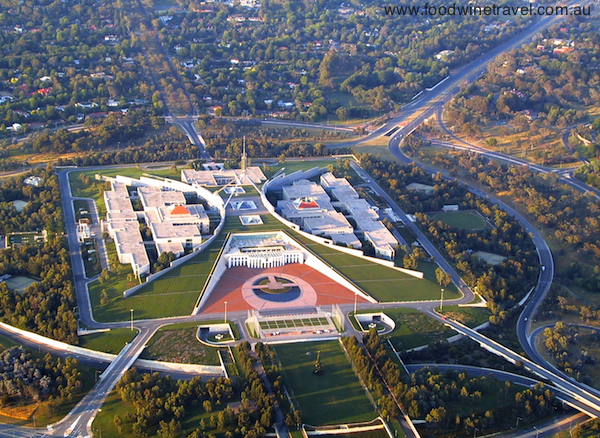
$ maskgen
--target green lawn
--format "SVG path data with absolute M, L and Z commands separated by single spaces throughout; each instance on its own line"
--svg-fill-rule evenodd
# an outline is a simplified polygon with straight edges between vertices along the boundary
M 96 333 L 79 337 L 79 345 L 85 348 L 108 353 L 117 354 L 121 351 L 125 344 L 130 342 L 137 336 L 138 332 L 137 330 L 131 331 L 131 328 L 118 328 L 116 329 L 112 329 L 108 332 Z
M 368 310 L 356 312 L 359 313 L 372 313 L 383 312 L 396 322 L 396 328 L 392 333 L 382 336 L 385 338 L 389 338 L 397 351 L 409 349 L 428 344 L 433 341 L 453 336 L 455 332 L 436 320 L 431 318 L 416 310 L 407 308 L 392 309 Z
M 337 424 L 373 420 L 377 415 L 351 367 L 338 341 L 328 341 L 277 345 L 275 349 L 278 357 L 282 364 L 284 377 L 296 403 L 300 406 L 303 422 L 312 425 Z M 323 374 L 318 376 L 313 374 L 314 363 L 318 351 L 320 351 Z
M 434 221 L 441 221 L 449 226 L 461 229 L 474 230 L 484 228 L 486 223 L 481 217 L 476 214 L 469 212 L 462 212 L 447 212 L 436 214 L 433 218 Z
M 375 263 L 333 250 L 301 236 L 292 230 L 286 228 L 271 215 L 262 215 L 263 225 L 243 226 L 237 217 L 229 217 L 222 233 L 210 246 L 187 262 L 154 281 L 149 283 L 128 298 L 123 298 L 122 292 L 136 284 L 128 280 L 126 275 L 115 276 L 103 285 L 96 281 L 90 285 L 90 294 L 95 318 L 101 322 L 123 321 L 130 319 L 130 309 L 134 309 L 134 319 L 145 319 L 172 316 L 181 316 L 190 314 L 202 291 L 228 233 L 270 231 L 283 230 L 337 270 L 342 275 L 354 282 L 357 286 L 380 301 L 410 301 L 439 299 L 440 287 L 435 282 L 435 273 L 428 264 L 422 264 L 426 279 L 419 279 Z M 459 298 L 458 291 L 453 286 L 446 288 L 445 299 Z M 110 297 L 110 302 L 104 306 L 99 305 L 102 288 L 106 290 Z
M 476 327 L 489 321 L 489 318 L 492 314 L 488 308 L 482 307 L 470 307 L 448 306 L 444 305 L 443 310 L 440 312 L 450 318 L 458 321 L 472 328 Z M 438 307 L 438 312 L 440 311 Z
M 415 301 L 440 299 L 440 287 L 425 270 L 423 270 L 426 275 L 424 279 L 419 279 L 404 273 L 364 259 L 336 251 L 311 241 L 294 233 L 290 233 L 296 239 L 330 265 L 342 275 L 353 282 L 360 288 L 378 300 L 386 302 L 393 301 Z M 451 286 L 445 292 L 445 299 L 454 299 L 460 296 L 455 287 Z M 421 271 L 421 266 L 417 269 Z

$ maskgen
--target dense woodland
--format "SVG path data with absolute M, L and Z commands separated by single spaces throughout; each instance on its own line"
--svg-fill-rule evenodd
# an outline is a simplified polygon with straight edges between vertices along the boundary
M 34 359 L 30 353 L 21 347 L 13 347 L 0 353 L 0 403 L 1 407 L 47 401 L 44 408 L 50 416 L 61 403 L 72 401 L 74 396 L 81 392 L 83 386 L 78 368 L 78 360 L 70 358 L 63 359 L 51 357 L 48 353 L 44 358 Z
M 397 413 L 397 401 L 402 410 L 412 418 L 425 420 L 428 433 L 440 433 L 451 434 L 443 436 L 468 437 L 477 429 L 485 434 L 512 427 L 519 416 L 523 422 L 535 422 L 553 413 L 560 406 L 552 393 L 541 384 L 520 392 L 512 388 L 510 381 L 502 385 L 493 377 L 471 377 L 464 373 L 456 371 L 441 372 L 436 369 L 425 368 L 412 374 L 409 380 L 402 379 L 398 365 L 389 358 L 388 353 L 376 331 L 372 328 L 363 338 L 364 349 L 354 337 L 342 339 L 359 374 L 375 393 L 383 394 L 383 384 L 393 392 L 393 398 L 389 395 L 380 399 L 379 403 L 391 416 Z M 484 401 L 492 397 L 498 402 L 489 409 L 482 408 Z
M 250 345 L 246 342 L 237 347 L 238 364 L 241 368 L 243 376 L 232 380 L 224 378 L 212 379 L 205 382 L 198 376 L 190 381 L 174 380 L 169 377 L 161 377 L 159 373 L 149 374 L 141 374 L 134 368 L 128 370 L 117 385 L 116 389 L 122 401 L 128 407 L 126 415 L 117 415 L 112 419 L 119 432 L 127 433 L 139 438 L 153 436 L 176 438 L 184 437 L 193 438 L 213 438 L 217 436 L 227 438 L 262 438 L 275 421 L 273 401 L 267 394 L 266 387 L 254 369 L 255 358 L 250 354 Z M 197 429 L 190 431 L 182 430 L 182 422 L 190 415 L 199 410 L 211 415 L 205 419 L 201 419 Z
M 454 263 L 458 271 L 467 284 L 473 287 L 477 286 L 477 291 L 488 301 L 488 305 L 493 314 L 491 321 L 498 324 L 509 316 L 506 311 L 517 303 L 536 282 L 539 272 L 539 261 L 532 241 L 527 233 L 515 219 L 487 200 L 474 195 L 456 181 L 445 181 L 440 174 L 432 176 L 416 165 L 407 166 L 380 160 L 364 154 L 360 159 L 361 165 L 396 201 L 408 214 L 416 214 L 419 226 L 424 230 L 445 256 Z M 432 220 L 425 212 L 440 212 L 444 204 L 458 204 L 461 210 L 477 210 L 493 225 L 477 231 L 460 230 Z M 493 266 L 475 256 L 473 252 L 481 250 L 508 257 L 500 265 Z M 430 194 L 408 190 L 406 186 L 414 182 L 435 186 L 435 191 Z
M 578 326 L 566 324 L 560 321 L 552 328 L 548 327 L 543 332 L 544 345 L 552 357 L 559 368 L 569 374 L 574 375 L 577 379 L 589 383 L 593 382 L 584 369 L 585 365 L 595 365 L 598 359 L 582 348 L 576 348 L 577 344 L 589 343 L 596 344 L 600 339 L 600 335 L 595 331 L 588 333 L 581 333 Z
M 48 234 L 48 241 L 30 245 L 14 246 L 0 251 L 0 275 L 9 274 L 14 276 L 22 275 L 37 279 L 37 282 L 28 287 L 22 294 L 11 291 L 4 282 L 0 284 L 0 318 L 6 323 L 66 342 L 77 344 L 77 321 L 73 312 L 76 302 L 73 286 L 69 252 L 66 239 L 63 235 L 63 216 L 58 179 L 52 168 L 35 170 L 30 173 L 7 179 L 0 187 L 0 228 L 4 233 L 47 230 Z M 31 175 L 42 177 L 42 184 L 38 187 L 25 185 L 22 180 Z M 28 205 L 19 213 L 11 202 L 15 200 L 27 201 Z
M 485 75 L 458 95 L 453 106 L 446 113 L 449 123 L 466 135 L 481 136 L 481 126 L 508 122 L 499 128 L 500 135 L 524 133 L 526 138 L 516 146 L 523 148 L 539 148 L 535 153 L 539 161 L 548 164 L 577 161 L 578 156 L 585 156 L 590 159 L 600 157 L 597 135 L 600 127 L 600 120 L 590 117 L 587 111 L 596 106 L 600 96 L 600 74 L 596 68 L 600 53 L 600 38 L 591 21 L 571 16 L 563 23 L 554 26 L 545 31 L 532 42 L 501 56 L 489 66 Z M 569 143 L 571 150 L 560 145 L 556 151 L 549 150 L 545 145 L 552 139 L 560 135 L 555 129 L 574 127 Z M 494 147 L 498 140 L 488 135 L 488 145 Z M 580 133 L 585 142 L 575 136 Z
M 589 164 L 583 165 L 578 168 L 574 174 L 576 178 L 589 185 L 596 188 L 600 189 L 600 161 L 596 161 Z
M 558 176 L 552 173 L 543 174 L 535 173 L 521 166 L 511 166 L 504 164 L 498 164 L 476 154 L 464 152 L 451 152 L 429 156 L 435 166 L 450 169 L 452 173 L 481 184 L 492 193 L 502 193 L 521 206 L 558 241 L 563 245 L 554 256 L 562 257 L 568 253 L 573 261 L 566 267 L 559 270 L 557 274 L 590 292 L 600 292 L 600 267 L 597 262 L 600 257 L 600 222 L 598 218 L 600 204 L 588 195 L 578 193 L 558 181 Z

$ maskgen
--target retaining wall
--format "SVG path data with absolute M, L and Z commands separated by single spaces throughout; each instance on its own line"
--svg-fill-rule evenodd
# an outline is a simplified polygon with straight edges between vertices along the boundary
M 147 369 L 151 369 L 152 371 L 165 372 L 173 372 L 194 373 L 202 375 L 216 375 L 225 376 L 223 369 L 219 366 L 218 366 L 187 364 L 167 362 L 162 362 L 140 359 L 137 359 L 134 365 Z

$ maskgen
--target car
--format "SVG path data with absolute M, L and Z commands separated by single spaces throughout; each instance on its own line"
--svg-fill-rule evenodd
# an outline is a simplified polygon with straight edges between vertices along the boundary
M 525 319 L 524 317 L 524 322 L 527 322 L 528 320 L 527 316 Z

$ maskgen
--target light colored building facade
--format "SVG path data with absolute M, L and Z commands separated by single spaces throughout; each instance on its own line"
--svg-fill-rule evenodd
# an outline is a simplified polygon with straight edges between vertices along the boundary
M 202 170 L 186 169 L 182 170 L 182 181 L 188 184 L 197 184 L 201 186 L 221 186 L 232 183 L 243 185 L 247 185 L 258 184 L 264 182 L 266 178 L 259 166 L 248 166 L 245 175 L 241 169 L 222 169 L 216 170 Z
M 118 257 L 120 263 L 131 265 L 134 275 L 139 278 L 139 276 L 150 274 L 150 261 L 143 242 L 139 227 L 138 216 L 133 208 L 127 187 L 125 184 L 115 181 L 111 181 L 111 191 L 104 192 L 104 199 L 107 210 L 107 215 L 105 223 L 105 228 L 114 241 Z
M 107 210 L 107 216 L 103 226 L 115 242 L 119 261 L 124 264 L 131 264 L 134 274 L 139 277 L 150 273 L 150 263 L 140 229 L 140 221 L 144 221 L 150 231 L 158 253 L 171 252 L 178 257 L 184 254 L 186 249 L 194 249 L 203 243 L 203 234 L 208 234 L 210 229 L 210 220 L 202 204 L 187 204 L 184 193 L 196 193 L 194 187 L 179 182 L 168 180 L 161 181 L 149 179 L 141 180 L 118 177 L 110 180 L 112 190 L 104 192 L 104 199 Z M 131 200 L 138 196 L 144 211 L 134 211 Z M 131 194 L 127 186 L 132 187 Z
M 399 243 L 392 234 L 379 219 L 379 214 L 371 208 L 370 204 L 365 199 L 360 199 L 359 195 L 351 185 L 345 178 L 337 178 L 332 174 L 328 172 L 320 176 L 321 185 L 332 198 L 332 205 L 343 212 L 356 223 L 356 229 L 363 232 L 364 238 L 370 242 L 373 246 L 377 256 L 390 260 L 394 258 L 395 252 L 395 248 Z
M 349 247 L 360 248 L 361 243 L 354 233 L 354 229 L 342 213 L 336 211 L 324 189 L 316 183 L 305 180 L 297 180 L 292 185 L 282 187 L 283 200 L 278 201 L 277 207 L 284 218 L 300 226 L 303 230 L 312 234 L 330 238 L 336 243 L 342 243 Z

